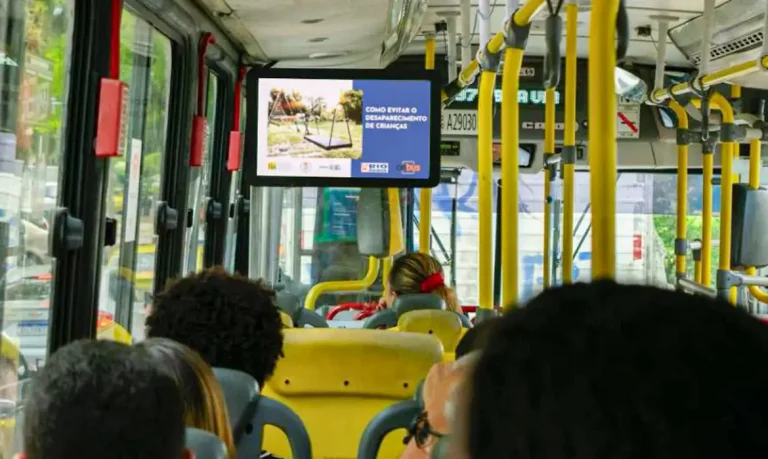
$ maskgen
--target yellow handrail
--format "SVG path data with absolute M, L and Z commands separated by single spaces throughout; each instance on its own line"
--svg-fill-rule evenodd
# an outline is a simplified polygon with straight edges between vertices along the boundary
M 545 161 L 544 168 L 544 216 L 543 220 L 544 230 L 543 253 L 543 286 L 545 289 L 550 287 L 551 281 L 551 245 L 550 241 L 551 223 L 551 189 L 552 171 Z M 555 125 L 556 121 L 555 112 L 555 88 L 547 88 L 545 92 L 545 131 L 544 158 L 554 154 L 555 150 Z
M 578 15 L 578 4 L 569 2 L 566 6 L 566 57 L 565 80 L 565 106 L 564 153 L 569 149 L 574 150 L 576 145 L 576 91 L 577 69 L 577 37 Z M 574 176 L 575 164 L 564 159 L 563 164 L 563 223 L 562 276 L 564 285 L 572 282 L 573 262 L 573 248 Z M 575 151 L 573 151 L 573 158 L 567 158 L 575 160 Z
M 545 4 L 546 0 L 529 0 L 517 10 L 514 15 L 514 20 L 517 25 L 522 27 L 530 24 L 532 19 L 541 9 Z M 450 84 L 456 83 L 460 89 L 469 84 L 480 69 L 477 59 L 473 59 L 468 66 L 461 71 L 456 80 L 449 83 Z M 500 51 L 505 42 L 504 32 L 499 32 L 491 38 L 487 44 L 489 50 L 492 54 Z M 448 98 L 444 91 L 442 95 L 443 103 Z
M 492 222 L 492 186 L 493 176 L 492 171 L 493 115 L 494 94 L 496 71 L 482 70 L 480 79 L 478 95 L 478 178 L 479 262 L 479 269 L 478 296 L 480 309 L 493 309 L 493 283 L 492 268 L 493 260 L 492 239 L 493 235 Z
M 703 89 L 705 90 L 733 79 L 751 74 L 761 70 L 757 60 L 750 60 L 709 74 L 702 77 L 700 81 Z M 658 103 L 671 99 L 675 96 L 685 95 L 695 92 L 691 83 L 683 83 L 672 86 L 670 89 L 659 89 L 653 92 L 651 96 L 651 101 Z M 768 56 L 764 56 L 759 59 L 763 66 L 768 67 Z
M 306 297 L 304 307 L 314 311 L 317 300 L 322 294 L 330 292 L 352 292 L 365 290 L 370 287 L 375 281 L 379 273 L 379 261 L 376 257 L 370 256 L 368 262 L 368 268 L 364 277 L 358 280 L 342 281 L 332 281 L 315 284 L 309 291 Z
M 688 165 L 689 144 L 686 140 L 685 142 L 678 142 L 677 150 L 678 154 L 677 163 L 677 221 L 676 236 L 678 240 L 687 240 L 687 209 Z M 681 105 L 674 100 L 670 100 L 669 106 L 677 116 L 677 129 L 682 132 L 686 132 L 689 127 L 689 121 L 687 112 Z M 678 276 L 684 276 L 686 273 L 686 253 L 681 254 L 676 254 L 676 272 Z
M 617 162 L 616 123 L 616 93 L 609 89 L 614 87 L 614 76 L 616 64 L 616 18 L 619 6 L 619 0 L 606 0 L 593 2 L 590 19 L 589 58 L 589 112 L 588 117 L 590 121 L 589 138 L 590 164 L 590 197 L 592 205 L 592 250 L 593 254 L 592 271 L 592 279 L 613 279 L 615 275 L 615 248 L 616 244 L 615 227 L 615 191 Z
M 705 152 L 703 155 L 703 165 L 702 210 L 701 265 L 701 284 L 706 287 L 711 287 L 712 236 L 712 189 L 713 171 L 714 167 L 713 162 L 713 152 Z
M 423 188 L 420 190 L 419 215 L 419 252 L 430 254 L 431 236 L 431 212 L 432 188 Z M 431 35 L 426 37 L 425 46 L 425 68 L 428 70 L 434 70 L 435 66 L 435 37 Z
M 761 149 L 761 141 L 756 139 L 750 141 L 749 172 L 749 184 L 750 188 L 755 189 L 759 188 L 760 184 Z M 750 293 L 754 296 L 757 301 L 764 303 L 768 303 L 768 292 L 766 292 L 757 286 L 751 285 L 749 288 Z M 748 275 L 754 276 L 758 273 L 755 267 L 749 267 L 745 270 Z
M 733 167 L 733 155 L 737 145 L 732 139 L 728 139 L 721 144 L 721 178 L 720 231 L 719 262 L 719 271 L 726 271 L 730 270 L 731 264 L 731 231 L 732 209 Z M 726 125 L 733 125 L 735 119 L 733 110 L 729 101 L 719 93 L 714 93 L 710 98 L 711 103 L 718 106 L 722 114 L 723 120 L 723 128 Z M 729 297 L 733 303 L 733 292 L 736 288 L 732 288 Z
M 506 307 L 516 305 L 518 297 L 518 256 L 519 232 L 517 207 L 518 199 L 519 164 L 519 103 L 517 95 L 519 88 L 519 76 L 524 52 L 520 49 L 508 47 L 505 51 L 502 79 L 502 104 L 501 108 L 502 172 L 501 202 L 504 209 L 496 209 L 501 218 L 501 234 L 496 236 L 501 239 L 502 291 L 502 304 Z

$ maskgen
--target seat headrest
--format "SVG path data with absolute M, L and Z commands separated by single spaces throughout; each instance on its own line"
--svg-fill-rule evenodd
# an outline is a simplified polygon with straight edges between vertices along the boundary
M 734 184 L 733 190 L 732 240 L 731 247 L 731 267 L 763 267 L 768 266 L 768 240 L 765 236 L 768 232 L 768 192 L 765 188 L 751 189 L 747 184 Z
M 284 358 L 279 360 L 273 376 L 265 383 L 273 392 L 283 397 L 332 397 L 337 396 L 352 397 L 356 396 L 403 399 L 411 397 L 415 387 L 433 365 L 442 360 L 442 345 L 435 337 L 424 334 L 410 333 L 396 333 L 380 330 L 330 329 L 285 329 L 284 334 Z
M 222 440 L 212 433 L 203 430 L 192 428 L 187 428 L 185 433 L 186 447 L 193 451 L 196 459 L 227 459 L 229 456 L 226 446 Z
M 380 258 L 394 255 L 403 251 L 404 247 L 400 207 L 400 197 L 397 189 L 364 188 L 360 190 L 357 212 L 357 236 L 358 250 L 362 256 L 374 256 Z
M 233 429 L 233 435 L 236 442 L 242 434 L 242 431 L 248 423 L 250 423 L 260 396 L 260 389 L 257 381 L 251 376 L 241 371 L 223 368 L 213 368 L 213 372 L 221 387 L 223 392 L 228 412 L 230 423 Z
M 382 328 L 385 329 L 395 327 L 397 323 L 397 314 L 395 310 L 391 308 L 385 309 L 375 313 L 364 321 L 363 328 L 368 329 L 378 329 Z
M 410 332 L 430 334 L 436 337 L 442 342 L 445 352 L 454 352 L 459 341 L 462 335 L 462 324 L 458 314 L 452 311 L 438 310 L 422 310 L 409 311 L 398 318 L 398 329 L 402 332 Z
M 432 294 L 407 294 L 398 296 L 394 299 L 393 308 L 397 313 L 398 317 L 406 313 L 417 310 L 445 310 L 445 301 L 441 298 Z

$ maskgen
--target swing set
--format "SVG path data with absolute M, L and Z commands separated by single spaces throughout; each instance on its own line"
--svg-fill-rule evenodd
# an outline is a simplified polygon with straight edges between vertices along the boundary
M 319 124 L 319 116 L 314 116 L 315 126 L 315 133 L 310 132 L 309 122 L 310 114 L 301 114 L 303 119 L 304 129 L 304 134 L 303 139 L 327 151 L 345 148 L 351 148 L 353 144 L 349 122 L 346 110 L 342 104 L 338 104 L 332 111 L 332 121 L 329 133 L 327 135 L 321 132 Z M 293 120 L 296 131 L 300 133 L 301 129 L 297 120 L 297 114 L 286 114 L 281 101 L 285 101 L 290 108 L 290 104 L 281 92 L 277 97 L 270 111 L 269 118 L 269 124 L 277 126 L 281 125 L 274 118 L 278 116 L 290 116 Z M 343 113 L 343 120 L 346 126 L 348 136 L 347 139 L 337 138 L 333 137 L 335 126 L 337 119 L 336 115 L 339 107 Z M 312 113 L 317 105 L 313 105 L 309 112 Z M 281 113 L 278 113 L 278 108 Z

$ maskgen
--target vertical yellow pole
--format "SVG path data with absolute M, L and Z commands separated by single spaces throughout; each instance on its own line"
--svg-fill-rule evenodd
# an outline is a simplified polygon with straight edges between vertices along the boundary
M 730 103 L 725 97 L 718 93 L 714 93 L 711 97 L 711 102 L 719 107 L 723 118 L 721 156 L 721 185 L 720 226 L 719 271 L 729 271 L 731 266 L 731 231 L 732 209 L 733 165 L 733 155 L 737 146 L 733 138 L 734 113 Z M 728 299 L 735 304 L 734 289 L 728 290 Z M 718 285 L 718 289 L 722 291 L 722 286 Z M 731 137 L 727 136 L 729 129 Z
M 676 237 L 679 242 L 687 239 L 687 190 L 689 142 L 686 138 L 689 125 L 688 115 L 684 108 L 674 100 L 671 100 L 669 105 L 676 115 L 677 119 L 678 138 L 677 147 L 678 152 L 677 171 L 677 209 L 676 207 L 677 218 Z M 686 259 L 687 253 L 684 251 L 679 251 L 676 244 L 676 273 L 678 277 L 686 275 Z
M 575 148 L 576 144 L 575 134 L 576 130 L 576 92 L 577 70 L 577 44 L 578 4 L 569 2 L 566 6 L 566 48 L 565 89 L 565 122 L 563 160 L 563 210 L 562 277 L 564 285 L 572 283 L 573 261 L 574 195 L 574 172 L 576 156 Z
M 431 209 L 432 189 L 428 188 L 420 189 L 419 231 L 419 252 L 430 254 L 431 234 Z M 434 70 L 435 66 L 435 39 L 434 35 L 427 35 L 425 43 L 425 68 L 428 70 Z
M 518 214 L 517 210 L 518 196 L 519 162 L 519 103 L 517 95 L 519 88 L 519 75 L 523 58 L 523 49 L 508 47 L 505 50 L 502 78 L 501 137 L 502 143 L 502 201 L 503 209 L 496 209 L 502 219 L 502 234 L 496 236 L 501 238 L 502 290 L 502 304 L 506 307 L 516 305 L 518 298 Z
M 493 177 L 492 172 L 493 114 L 494 94 L 496 75 L 496 71 L 482 70 L 480 78 L 478 96 L 478 208 L 479 230 L 479 268 L 478 295 L 480 308 L 493 309 L 493 280 L 492 269 L 493 259 L 492 240 L 493 236 L 492 221 L 492 187 Z M 510 185 L 502 183 L 502 190 Z
M 478 237 L 479 252 L 478 256 L 479 260 L 478 301 L 482 309 L 493 309 L 493 222 L 493 93 L 496 83 L 496 71 L 483 70 L 480 74 L 480 84 L 478 90 L 477 113 L 477 185 L 478 191 L 477 201 L 479 226 Z M 502 183 L 502 190 L 510 185 Z M 503 168 L 504 160 L 501 161 Z
M 705 150 L 703 153 L 703 170 L 702 209 L 702 234 L 701 241 L 702 245 L 701 252 L 701 284 L 707 287 L 711 285 L 712 240 L 712 199 L 713 159 L 713 152 L 709 152 Z
M 551 283 L 551 209 L 552 193 L 551 186 L 553 177 L 551 175 L 553 171 L 546 163 L 546 159 L 554 154 L 555 150 L 555 125 L 556 121 L 555 112 L 555 88 L 546 88 L 545 123 L 545 132 L 544 155 L 545 161 L 544 168 L 544 223 L 543 260 L 543 286 L 545 289 L 550 287 Z
M 592 222 L 593 226 L 592 243 L 593 260 L 592 265 L 592 279 L 613 279 L 615 275 L 615 248 L 616 244 L 615 227 L 616 210 L 615 201 L 617 154 L 616 95 L 613 90 L 616 61 L 616 18 L 619 6 L 619 0 L 598 0 L 593 3 L 590 19 L 589 60 L 589 143 L 591 176 L 590 181 L 590 196 L 592 207 Z

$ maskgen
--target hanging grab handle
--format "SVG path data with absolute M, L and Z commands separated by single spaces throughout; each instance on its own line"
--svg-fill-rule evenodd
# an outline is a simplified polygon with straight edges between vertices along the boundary
M 630 38 L 629 21 L 626 6 L 626 0 L 620 0 L 616 21 L 617 44 L 616 53 L 617 63 L 621 63 L 627 55 Z

